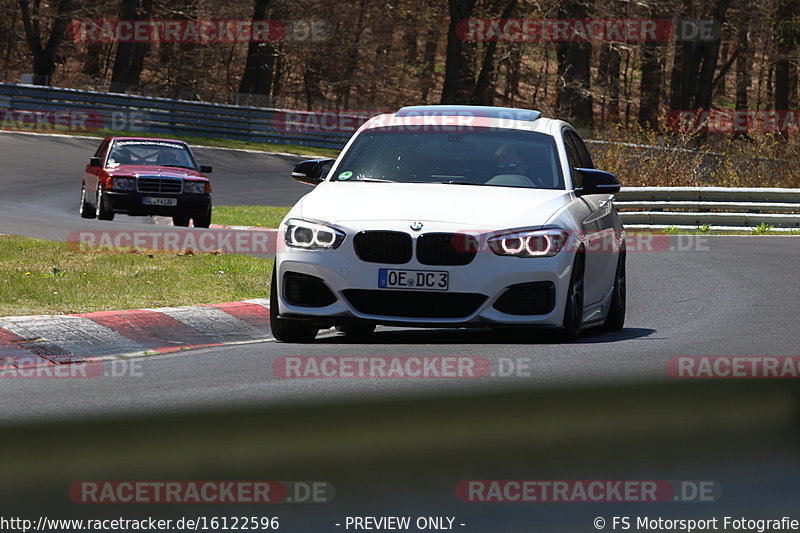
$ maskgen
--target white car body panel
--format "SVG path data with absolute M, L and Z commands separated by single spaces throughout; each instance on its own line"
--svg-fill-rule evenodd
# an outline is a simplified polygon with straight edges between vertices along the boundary
M 511 325 L 560 326 L 564 320 L 565 296 L 570 282 L 574 253 L 563 251 L 554 256 L 529 258 L 498 256 L 486 247 L 483 237 L 492 232 L 524 228 L 559 227 L 591 244 L 622 228 L 613 206 L 613 195 L 578 196 L 573 192 L 572 173 L 560 131 L 570 125 L 558 120 L 538 119 L 532 122 L 504 120 L 503 127 L 536 131 L 554 136 L 565 185 L 562 190 L 510 187 L 420 183 L 346 182 L 324 181 L 300 200 L 282 222 L 276 261 L 277 280 L 281 280 L 287 271 L 321 278 L 338 299 L 335 303 L 320 308 L 289 304 L 281 293 L 279 300 L 279 316 L 317 319 L 320 324 L 338 324 L 355 318 L 381 324 L 438 325 Z M 478 293 L 487 297 L 476 311 L 467 316 L 452 319 L 365 314 L 356 310 L 342 294 L 347 289 L 378 290 L 378 271 L 381 267 L 411 270 L 445 271 L 449 273 L 448 293 Z M 358 257 L 353 246 L 355 234 L 369 230 L 403 231 L 412 237 L 415 251 L 417 235 L 429 233 L 468 233 L 478 237 L 482 245 L 472 262 L 463 266 L 433 266 L 420 263 L 415 253 L 409 262 L 400 265 L 365 262 Z M 609 252 L 586 253 L 584 322 L 588 325 L 599 322 L 605 316 L 611 296 L 618 254 Z M 511 315 L 499 311 L 492 306 L 510 285 L 547 280 L 555 285 L 555 306 L 544 315 Z M 298 219 L 329 225 L 345 233 L 345 241 L 336 250 L 309 250 L 287 246 L 283 241 L 283 232 L 289 219 Z M 350 140 L 327 176 L 336 176 L 343 158 L 361 132 L 387 125 L 392 115 L 382 115 L 366 123 Z M 423 228 L 416 232 L 410 225 L 421 222 Z

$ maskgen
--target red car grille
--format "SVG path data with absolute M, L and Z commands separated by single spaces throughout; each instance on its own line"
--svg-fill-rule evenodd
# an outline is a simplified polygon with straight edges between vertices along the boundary
M 141 193 L 159 193 L 178 194 L 182 192 L 182 180 L 177 178 L 151 177 L 139 177 L 137 180 L 137 190 Z

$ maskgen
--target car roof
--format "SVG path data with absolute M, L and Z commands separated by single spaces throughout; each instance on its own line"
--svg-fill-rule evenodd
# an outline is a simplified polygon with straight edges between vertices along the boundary
M 360 129 L 369 129 L 386 127 L 409 126 L 412 131 L 418 127 L 433 126 L 472 127 L 483 127 L 530 131 L 553 134 L 557 125 L 567 125 L 563 121 L 542 117 L 542 113 L 537 110 L 507 107 L 459 105 L 422 105 L 404 107 L 393 113 L 388 113 L 376 116 L 365 122 Z
M 499 118 L 527 121 L 531 122 L 541 117 L 542 113 L 537 110 L 531 110 L 518 108 L 487 106 L 443 105 L 429 105 L 425 106 L 407 106 L 402 108 L 395 113 L 396 117 L 421 115 L 422 114 L 430 116 L 434 115 L 451 116 L 465 115 L 478 117 Z
M 112 141 L 147 141 L 164 142 L 177 143 L 181 144 L 188 145 L 185 141 L 176 139 L 163 138 L 143 137 L 131 137 L 116 136 L 112 137 L 108 137 L 107 140 Z

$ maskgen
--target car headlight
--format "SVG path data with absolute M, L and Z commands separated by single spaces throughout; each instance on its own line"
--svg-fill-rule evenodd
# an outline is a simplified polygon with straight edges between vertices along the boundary
M 564 229 L 553 228 L 555 229 L 511 231 L 488 238 L 488 245 L 493 252 L 498 255 L 521 257 L 553 257 L 567 246 L 569 235 Z
M 291 219 L 286 222 L 286 229 L 284 233 L 285 243 L 291 247 L 310 249 L 335 249 L 339 247 L 346 237 L 343 231 L 321 224 L 314 223 L 298 219 Z
M 118 190 L 131 191 L 136 189 L 136 182 L 135 178 L 129 177 L 114 177 L 112 183 L 112 188 Z
M 183 189 L 184 193 L 195 194 L 204 194 L 206 187 L 206 182 L 200 181 L 196 181 L 188 180 L 184 181 L 184 185 Z

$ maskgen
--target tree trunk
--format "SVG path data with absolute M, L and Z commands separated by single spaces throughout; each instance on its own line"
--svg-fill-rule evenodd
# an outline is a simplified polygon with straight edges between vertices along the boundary
M 670 77 L 670 99 L 669 106 L 671 111 L 689 110 L 691 97 L 694 91 L 692 80 L 694 80 L 696 47 L 693 41 L 676 41 L 673 66 Z M 690 19 L 692 15 L 692 0 L 683 0 L 680 16 L 681 19 Z
M 84 56 L 82 73 L 92 77 L 98 77 L 101 73 L 103 62 L 103 53 L 105 48 L 103 43 L 99 42 L 89 42 L 86 46 L 86 51 Z
M 345 109 L 349 109 L 350 105 L 350 94 L 353 83 L 353 78 L 359 63 L 361 39 L 363 38 L 364 28 L 364 21 L 367 4 L 366 0 L 361 0 L 357 9 L 358 14 L 353 28 L 353 38 L 349 39 L 347 44 L 346 61 L 341 78 L 342 82 L 337 92 L 337 105 L 341 106 Z
M 34 85 L 49 85 L 55 69 L 58 50 L 66 35 L 73 0 L 58 0 L 56 17 L 48 40 L 46 44 L 42 44 L 42 29 L 40 23 L 40 0 L 34 0 L 32 11 L 27 0 L 19 0 L 20 8 L 25 36 L 33 59 L 32 64 L 34 72 L 33 81 Z
M 621 57 L 619 49 L 616 45 L 612 44 L 608 50 L 608 92 L 609 96 L 608 115 L 609 120 L 615 123 L 619 122 L 620 73 Z
M 738 40 L 738 55 L 736 59 L 736 83 L 735 110 L 738 112 L 747 112 L 749 103 L 748 94 L 748 90 L 750 82 L 749 75 L 750 52 L 749 45 L 749 12 L 750 4 L 749 0 L 743 0 L 737 26 Z M 733 134 L 735 138 L 748 138 L 747 130 L 742 131 L 735 129 Z
M 493 105 L 494 99 L 496 75 L 494 59 L 497 47 L 497 41 L 491 41 L 487 45 L 482 67 L 476 82 L 471 101 L 472 105 Z M 509 0 L 499 17 L 504 20 L 510 18 L 512 13 L 516 6 L 517 0 Z
M 472 93 L 472 87 L 474 83 L 474 75 L 471 55 L 467 50 L 474 47 L 473 43 L 464 43 L 457 33 L 457 28 L 460 21 L 471 17 L 476 0 L 448 0 L 450 20 L 447 37 L 445 76 L 441 99 L 441 104 L 468 104 Z
M 706 110 L 711 108 L 714 85 L 714 75 L 716 68 L 719 54 L 720 42 L 719 38 L 715 40 L 706 42 L 703 50 L 702 61 L 697 89 L 696 108 Z M 720 26 L 724 25 L 726 14 L 731 0 L 717 0 L 713 10 L 712 19 L 716 21 Z
M 110 84 L 109 91 L 115 93 L 124 93 L 130 82 L 131 65 L 133 54 L 134 42 L 128 41 L 117 43 L 117 50 Z M 121 0 L 120 15 L 120 20 L 132 21 L 137 19 L 139 0 Z
M 438 28 L 433 24 L 426 34 L 426 42 L 423 49 L 422 68 L 423 75 L 420 96 L 421 103 L 426 104 L 430 93 L 433 90 L 435 81 L 433 75 L 436 62 L 436 58 L 438 47 Z
M 559 79 L 558 83 L 557 110 L 558 116 L 589 128 L 593 127 L 593 100 L 591 92 L 590 72 L 592 47 L 591 43 L 587 41 L 558 42 L 557 49 Z M 559 4 L 559 19 L 587 19 L 588 5 L 592 0 L 565 0 Z
M 800 9 L 800 0 L 779 0 L 775 15 L 775 32 L 776 48 L 774 98 L 775 110 L 782 114 L 790 111 L 793 99 L 793 91 L 796 85 L 797 66 L 794 49 L 797 45 L 797 38 L 793 29 L 793 19 Z M 784 139 L 788 139 L 788 131 L 782 129 L 781 134 Z
M 659 125 L 662 81 L 662 47 L 654 41 L 646 41 L 642 47 L 642 59 L 640 89 L 640 104 L 638 121 L 639 125 L 645 128 L 652 128 L 657 129 Z
M 252 41 L 248 45 L 247 58 L 244 72 L 242 76 L 238 93 L 243 94 L 253 94 L 269 96 L 271 88 L 277 53 L 273 43 Z M 270 0 L 254 0 L 254 13 L 251 21 L 265 21 L 267 10 Z
M 129 75 L 129 86 L 138 86 L 140 83 L 140 77 L 144 67 L 144 62 L 151 48 L 149 42 L 138 42 L 134 44 L 131 61 L 131 65 Z M 153 12 L 153 0 L 142 0 L 140 18 L 142 20 L 151 20 Z

